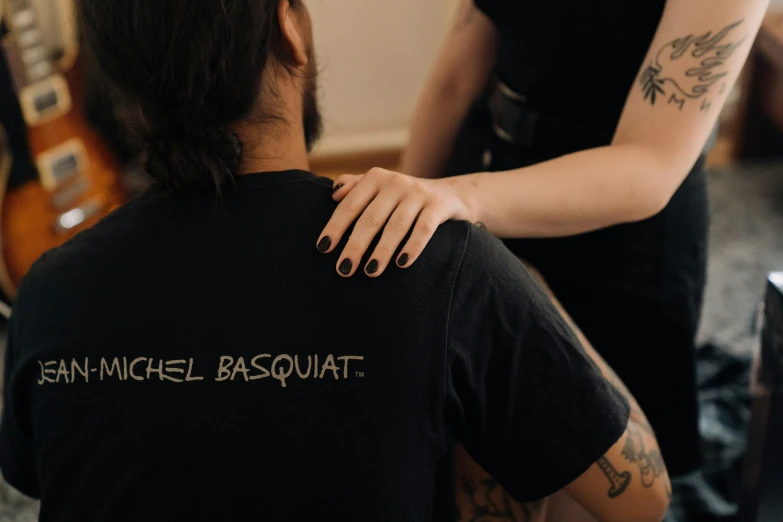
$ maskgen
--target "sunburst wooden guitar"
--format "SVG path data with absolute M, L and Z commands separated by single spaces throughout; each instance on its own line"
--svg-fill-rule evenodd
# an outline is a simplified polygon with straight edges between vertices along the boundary
M 81 72 L 78 61 L 64 74 L 58 72 L 43 41 L 43 34 L 31 0 L 8 0 L 7 11 L 13 53 L 8 59 L 16 73 L 19 100 L 28 129 L 30 147 L 38 169 L 38 178 L 6 190 L 1 217 L 3 255 L 8 277 L 2 289 L 8 297 L 13 298 L 20 280 L 38 257 L 47 250 L 61 244 L 78 232 L 90 226 L 124 202 L 125 198 L 118 168 L 111 154 L 98 137 L 89 127 L 83 116 Z

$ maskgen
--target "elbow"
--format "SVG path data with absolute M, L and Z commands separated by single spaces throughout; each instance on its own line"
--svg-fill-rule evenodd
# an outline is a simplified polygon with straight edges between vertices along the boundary
M 671 502 L 671 483 L 667 473 L 660 478 L 664 479 L 661 487 L 650 488 L 650 494 L 653 498 L 650 500 L 651 506 L 649 516 L 650 522 L 662 522 L 665 518 Z
M 654 491 L 649 492 L 654 498 L 650 500 L 650 509 L 645 520 L 649 520 L 651 522 L 662 522 L 666 517 L 666 512 L 669 511 L 669 504 L 671 503 L 671 499 L 667 491 L 671 491 L 671 484 L 668 475 L 666 478 L 666 488 L 670 488 L 666 491 L 663 491 L 664 488 L 649 488 Z
M 660 478 L 665 479 L 665 486 L 663 482 L 659 485 L 657 480 L 653 487 L 639 488 L 642 490 L 636 492 L 632 509 L 625 508 L 621 513 L 615 513 L 611 516 L 598 519 L 607 522 L 618 522 L 622 520 L 631 520 L 635 522 L 664 522 L 670 503 L 670 495 L 669 497 L 670 485 L 668 477 L 666 474 Z
M 628 222 L 637 222 L 649 219 L 657 215 L 664 210 L 669 203 L 674 193 L 675 192 L 666 192 L 659 190 L 660 191 L 648 192 L 632 199 L 634 203 L 628 210 Z
M 631 183 L 630 192 L 627 198 L 628 204 L 627 208 L 628 222 L 642 221 L 656 216 L 666 208 L 676 192 L 690 171 L 690 166 L 681 161 L 664 159 L 662 154 L 653 153 L 647 162 L 648 168 L 639 169 L 635 174 L 635 183 Z

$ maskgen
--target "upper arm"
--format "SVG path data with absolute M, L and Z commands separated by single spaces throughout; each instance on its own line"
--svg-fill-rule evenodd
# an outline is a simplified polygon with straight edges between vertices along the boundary
M 456 435 L 479 465 L 502 484 L 517 501 L 528 502 L 545 497 L 563 488 L 586 470 L 620 438 L 627 424 L 629 404 L 603 377 L 581 348 L 573 333 L 519 261 L 495 239 L 475 229 L 465 254 L 455 290 L 450 321 L 449 345 L 453 355 L 450 365 L 452 393 L 450 405 L 457 413 Z
M 680 184 L 702 150 L 738 77 L 750 51 L 770 0 L 668 0 L 660 24 L 628 97 L 614 139 L 614 144 L 631 144 L 653 147 L 668 175 L 672 193 Z
M 658 521 L 662 519 L 671 497 L 671 485 L 654 432 L 638 404 L 624 384 L 604 360 L 598 354 L 561 305 L 538 273 L 531 268 L 534 275 L 553 304 L 575 332 L 584 351 L 598 367 L 605 379 L 631 403 L 631 414 L 624 434 L 603 456 L 580 477 L 566 488 L 566 492 L 584 508 L 600 521 L 610 520 Z
M 460 89 L 462 95 L 472 100 L 479 92 L 487 81 L 495 63 L 498 36 L 496 28 L 486 15 L 476 8 L 472 0 L 462 0 L 458 9 L 455 22 L 448 36 L 433 70 L 433 75 L 441 80 L 443 87 Z

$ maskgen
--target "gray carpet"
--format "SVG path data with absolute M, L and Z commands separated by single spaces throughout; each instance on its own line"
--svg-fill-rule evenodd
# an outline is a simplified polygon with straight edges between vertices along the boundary
M 755 311 L 762 297 L 766 273 L 775 270 L 783 270 L 783 163 L 769 163 L 713 169 L 709 174 L 712 211 L 712 223 L 708 279 L 700 338 L 701 342 L 711 341 L 738 353 L 751 350 L 755 339 L 752 328 Z M 31 522 L 36 520 L 37 504 L 22 497 L 0 481 L 0 522 Z
M 704 342 L 711 341 L 736 353 L 746 352 L 752 349 L 756 338 L 752 329 L 755 312 L 763 296 L 766 274 L 774 270 L 783 271 L 783 163 L 767 163 L 712 169 L 709 176 L 712 216 L 708 277 L 699 341 Z

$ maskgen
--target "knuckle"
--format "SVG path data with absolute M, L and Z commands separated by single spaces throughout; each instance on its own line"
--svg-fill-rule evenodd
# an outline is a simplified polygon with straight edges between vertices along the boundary
M 419 239 L 413 238 L 409 240 L 406 246 L 405 251 L 411 254 L 411 258 L 416 256 L 414 255 L 423 251 L 426 243 Z
M 427 206 L 433 211 L 438 209 L 442 207 L 445 203 L 445 199 L 443 195 L 438 193 L 433 193 L 428 195 L 427 200 Z
M 345 199 L 334 213 L 344 217 L 348 220 L 352 220 L 357 214 L 363 210 L 362 206 L 356 203 L 346 200 Z
M 418 228 L 421 235 L 429 237 L 429 236 L 433 235 L 437 227 L 436 225 L 429 221 L 424 221 L 419 224 Z
M 366 211 L 362 216 L 357 223 L 360 227 L 365 228 L 369 228 L 374 229 L 379 228 L 382 224 L 382 220 L 377 213 L 373 212 Z
M 373 253 L 373 257 L 380 261 L 389 259 L 392 255 L 392 251 L 387 247 L 383 245 L 378 245 L 375 249 Z
M 388 178 L 388 183 L 396 188 L 404 188 L 410 186 L 412 181 L 410 177 L 402 174 L 396 173 L 389 173 Z
M 387 229 L 396 234 L 403 233 L 407 232 L 411 225 L 410 221 L 401 216 L 393 216 L 389 221 L 386 227 Z
M 378 167 L 374 167 L 369 170 L 366 175 L 367 176 L 371 178 L 377 178 L 385 176 L 385 175 L 389 172 L 384 169 Z
M 346 245 L 342 252 L 342 258 L 353 259 L 357 259 L 361 257 L 361 253 L 362 251 L 352 238 Z

